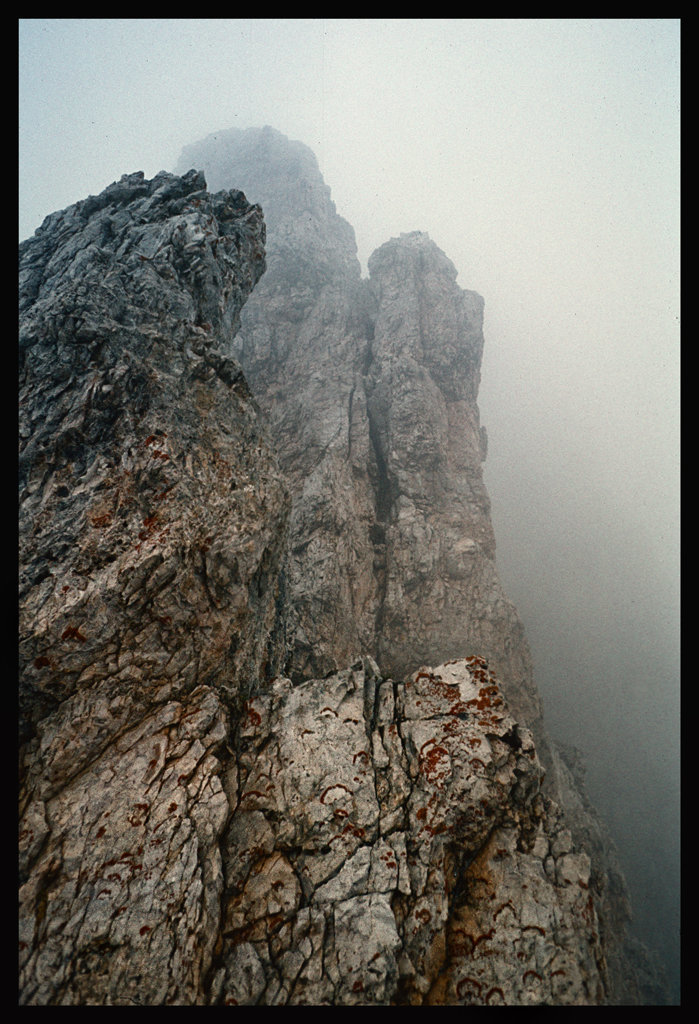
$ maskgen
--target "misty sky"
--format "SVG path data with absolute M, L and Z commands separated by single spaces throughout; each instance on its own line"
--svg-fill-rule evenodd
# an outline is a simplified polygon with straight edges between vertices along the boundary
M 314 150 L 339 212 L 354 226 L 363 267 L 374 248 L 403 231 L 425 230 L 456 265 L 461 286 L 478 291 L 485 298 L 485 346 L 479 407 L 490 437 L 485 479 L 492 499 L 500 574 L 526 625 L 551 732 L 587 751 L 590 794 L 614 823 L 630 870 L 636 871 L 637 917 L 650 933 L 657 910 L 657 861 L 664 863 L 664 884 L 675 889 L 678 810 L 679 631 L 679 21 L 674 19 L 222 20 L 37 20 L 19 21 L 19 239 L 30 236 L 46 215 L 100 190 L 126 172 L 173 170 L 183 146 L 222 128 L 270 125 Z

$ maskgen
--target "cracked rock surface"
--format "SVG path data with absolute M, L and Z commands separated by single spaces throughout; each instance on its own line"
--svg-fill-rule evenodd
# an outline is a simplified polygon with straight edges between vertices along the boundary
M 380 677 L 375 662 L 364 657 L 349 669 L 293 687 L 287 678 L 276 679 L 267 693 L 250 700 L 238 731 L 236 777 L 229 776 L 229 797 L 236 807 L 223 841 L 226 882 L 221 950 L 213 972 L 212 999 L 229 1004 L 357 1004 L 424 1003 L 593 1004 L 603 996 L 605 965 L 589 883 L 590 859 L 575 848 L 557 807 L 540 792 L 542 772 L 530 733 L 511 718 L 496 680 L 482 659 L 470 658 L 420 670 L 402 684 Z
M 38 787 L 24 815 L 20 836 L 21 867 L 27 876 L 20 892 L 20 957 L 23 1002 L 31 1004 L 153 1004 L 198 1002 L 216 938 L 223 878 L 218 839 L 228 816 L 228 805 L 218 774 L 220 766 L 214 752 L 228 731 L 226 717 L 215 692 L 201 686 L 185 702 L 169 701 L 123 732 L 87 766 L 51 796 Z M 110 710 L 95 703 L 90 713 Z
M 338 214 L 311 150 L 269 128 L 222 131 L 185 148 L 178 167 L 201 167 L 216 188 L 239 186 L 266 211 L 268 269 L 241 315 L 241 329 L 230 344 L 270 425 L 292 496 L 287 582 L 289 655 L 285 670 L 295 684 L 351 665 L 358 652 L 371 652 L 385 674 L 400 680 L 421 666 L 477 653 L 496 671 L 513 718 L 532 732 L 546 776 L 544 789 L 563 809 L 577 847 L 588 851 L 592 861 L 590 887 L 598 909 L 609 974 L 608 1000 L 620 1002 L 663 1001 L 661 979 L 624 937 L 631 910 L 614 843 L 585 795 L 582 777 L 547 734 L 524 627 L 498 578 L 488 495 L 481 474 L 488 443 L 477 405 L 483 337 L 483 299 L 458 285 L 454 266 L 424 232 L 410 232 L 381 245 L 368 260 L 368 279 L 362 279 L 353 230 Z

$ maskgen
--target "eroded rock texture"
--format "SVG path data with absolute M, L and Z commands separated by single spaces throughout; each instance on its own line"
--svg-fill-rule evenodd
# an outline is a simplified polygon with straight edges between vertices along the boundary
M 27 1003 L 198 1002 L 216 937 L 222 876 L 218 839 L 228 815 L 217 756 L 228 734 L 230 710 L 279 670 L 284 650 L 279 575 L 289 509 L 286 488 L 239 366 L 221 350 L 264 266 L 264 224 L 261 212 L 236 191 L 210 196 L 201 173 L 178 177 L 164 173 L 147 182 L 141 173 L 126 176 L 100 194 L 52 216 L 20 249 L 20 693 L 22 757 L 21 822 L 21 999 Z
M 227 1003 L 302 1004 L 592 1004 L 605 998 L 605 967 L 586 854 L 576 851 L 557 807 L 540 793 L 542 771 L 530 733 L 511 718 L 495 678 L 483 660 L 473 657 L 418 671 L 403 684 L 380 678 L 376 664 L 366 657 L 340 673 L 293 687 L 289 679 L 276 679 L 268 692 L 251 700 L 238 732 L 238 774 L 229 780 L 237 807 L 224 839 L 227 884 L 220 965 L 214 976 L 212 997 Z
M 370 325 L 353 230 L 337 213 L 310 149 L 269 128 L 258 130 L 222 132 L 185 150 L 179 166 L 203 168 L 212 189 L 236 178 L 251 185 L 265 212 L 268 242 L 268 270 L 257 288 L 261 293 L 233 343 L 233 349 L 268 420 L 293 497 L 288 575 L 290 656 L 287 672 L 296 681 L 346 666 L 360 651 L 374 651 L 381 587 L 374 564 L 384 557 L 385 545 L 376 512 L 378 471 L 371 437 L 364 380 L 367 368 Z

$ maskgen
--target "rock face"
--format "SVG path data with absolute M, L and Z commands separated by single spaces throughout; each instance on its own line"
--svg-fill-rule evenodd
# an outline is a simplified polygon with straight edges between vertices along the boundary
M 268 270 L 259 285 L 261 296 L 233 342 L 232 350 L 244 366 L 245 374 L 270 423 L 278 454 L 293 496 L 288 573 L 290 657 L 287 671 L 296 681 L 345 667 L 360 651 L 374 651 L 380 589 L 374 562 L 385 556 L 382 529 L 376 522 L 376 491 L 378 475 L 366 405 L 365 379 L 370 325 L 366 308 L 368 296 L 361 280 L 353 229 L 337 214 L 314 157 L 308 148 L 267 129 L 222 133 L 184 152 L 181 165 L 202 167 L 212 189 L 237 176 L 252 187 L 265 212 L 268 240 Z
M 288 507 L 282 480 L 239 366 L 220 347 L 236 325 L 244 301 L 264 269 L 264 226 L 261 212 L 238 193 L 210 198 L 201 174 L 179 179 L 165 173 L 148 183 L 135 174 L 48 221 L 21 249 L 20 510 L 21 619 L 20 624 L 26 728 L 30 729 L 35 710 L 66 699 L 86 681 L 93 687 L 117 674 L 132 688 L 146 672 L 175 686 L 224 674 L 258 676 L 267 661 L 269 677 L 277 672 L 279 653 L 267 648 L 276 613 L 274 590 Z
M 576 1004 L 640 1001 L 641 983 L 618 939 L 628 915 L 624 886 L 603 828 L 583 797 L 574 753 L 559 751 L 546 737 L 522 628 L 496 577 L 492 531 L 480 468 L 485 446 L 476 404 L 482 337 L 482 300 L 456 287 L 454 266 L 419 232 L 389 241 L 370 260 L 370 281 L 361 281 L 352 229 L 338 217 L 310 151 L 267 130 L 223 135 L 186 155 L 202 172 L 126 176 L 100 194 L 50 217 L 20 251 L 20 1002 L 33 1005 Z
M 20 698 L 22 742 L 20 948 L 22 1001 L 31 1003 L 198 1002 L 215 943 L 223 878 L 218 840 L 228 815 L 216 753 L 226 739 L 231 711 L 279 669 L 284 650 L 279 577 L 289 511 L 287 491 L 239 366 L 220 351 L 264 265 L 264 221 L 239 191 L 209 196 L 202 175 L 159 175 L 150 182 L 136 173 L 48 220 L 20 250 L 21 339 L 20 420 Z

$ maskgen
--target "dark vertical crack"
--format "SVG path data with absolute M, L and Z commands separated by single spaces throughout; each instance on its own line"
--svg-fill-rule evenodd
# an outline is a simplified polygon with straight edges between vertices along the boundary
M 392 491 L 386 461 L 383 455 L 377 422 L 371 408 L 372 403 L 368 400 L 367 407 L 370 440 L 374 457 L 375 474 L 372 478 L 375 498 L 375 520 L 369 528 L 369 539 L 373 548 L 373 572 L 376 584 L 377 606 L 374 631 L 377 642 L 383 630 L 384 610 L 387 588 L 387 556 L 386 527 L 390 520 L 393 501 Z
M 352 454 L 352 433 L 353 411 L 353 404 L 356 385 L 352 387 L 349 395 L 348 406 L 348 425 L 347 448 L 347 458 L 348 462 L 351 462 Z
M 387 584 L 387 556 L 386 529 L 391 517 L 395 496 L 385 453 L 385 444 L 387 429 L 385 410 L 377 388 L 374 373 L 374 354 L 375 322 L 373 317 L 367 312 L 366 329 L 366 345 L 363 369 L 369 437 L 373 458 L 368 474 L 374 491 L 375 519 L 369 529 L 369 539 L 374 552 L 373 569 L 376 587 L 376 608 L 374 629 L 375 649 L 379 648 L 378 640 L 383 630 Z
M 376 521 L 382 524 L 388 523 L 393 502 L 393 498 L 387 463 L 382 450 L 380 428 L 375 411 L 372 411 L 372 401 L 367 402 L 367 412 L 369 424 L 369 434 L 376 465 L 375 497 L 376 503 Z

